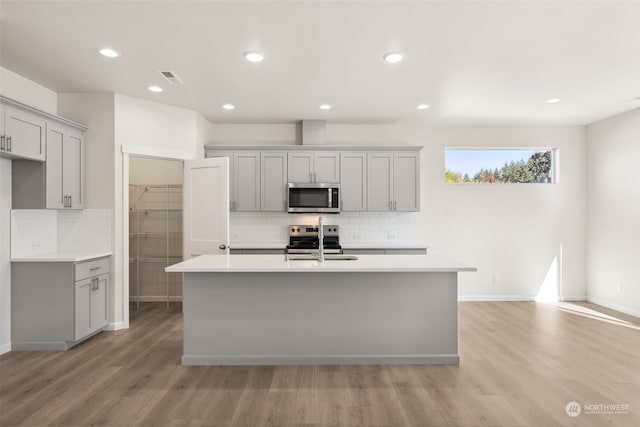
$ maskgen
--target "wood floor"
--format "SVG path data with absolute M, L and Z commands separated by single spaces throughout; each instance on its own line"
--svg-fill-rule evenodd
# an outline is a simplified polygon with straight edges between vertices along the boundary
M 131 329 L 103 333 L 66 352 L 11 352 L 0 357 L 0 426 L 10 426 L 316 426 L 640 426 L 640 320 L 587 303 L 549 305 L 526 302 L 460 302 L 459 327 L 460 366 L 317 366 L 181 367 L 182 317 L 178 308 L 168 312 L 163 305 L 145 305 L 139 310 L 131 310 Z M 564 408 L 575 400 L 583 412 L 571 418 Z M 606 413 L 606 404 L 630 405 L 623 413 Z

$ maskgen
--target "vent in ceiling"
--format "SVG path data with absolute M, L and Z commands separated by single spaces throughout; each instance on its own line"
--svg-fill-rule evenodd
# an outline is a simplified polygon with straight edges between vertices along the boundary
M 158 72 L 169 84 L 173 85 L 177 85 L 184 84 L 183 80 L 174 72 L 172 71 L 158 71 Z

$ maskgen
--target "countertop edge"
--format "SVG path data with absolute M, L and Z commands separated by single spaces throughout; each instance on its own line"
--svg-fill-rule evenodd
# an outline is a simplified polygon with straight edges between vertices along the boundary
M 20 263 L 29 262 L 79 262 L 111 256 L 114 254 L 110 251 L 108 252 L 96 252 L 84 254 L 67 254 L 63 253 L 59 254 L 48 254 L 17 257 L 12 257 L 10 262 L 22 262 Z

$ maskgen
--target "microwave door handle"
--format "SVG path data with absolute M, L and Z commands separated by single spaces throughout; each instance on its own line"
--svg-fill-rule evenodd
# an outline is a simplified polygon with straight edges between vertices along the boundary
M 333 207 L 332 198 L 332 188 L 328 188 L 328 206 L 329 208 Z

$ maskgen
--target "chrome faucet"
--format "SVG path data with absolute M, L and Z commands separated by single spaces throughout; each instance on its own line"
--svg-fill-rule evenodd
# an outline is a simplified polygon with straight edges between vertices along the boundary
M 318 219 L 318 238 L 319 242 L 318 247 L 318 261 L 320 262 L 324 262 L 324 239 L 323 222 L 323 218 L 321 215 Z

